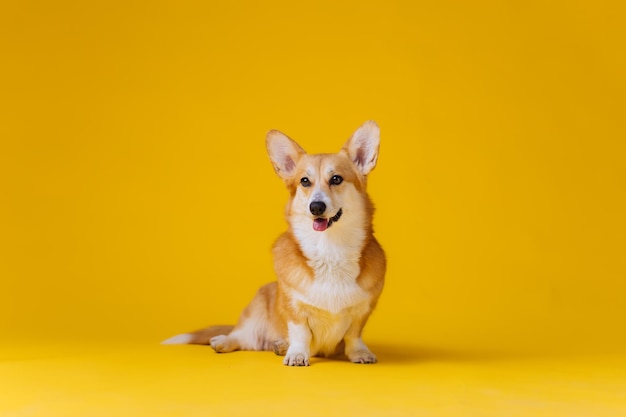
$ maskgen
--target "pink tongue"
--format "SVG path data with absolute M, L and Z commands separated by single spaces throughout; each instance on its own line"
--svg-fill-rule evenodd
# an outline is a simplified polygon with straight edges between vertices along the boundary
M 328 225 L 328 219 L 318 218 L 319 219 L 315 219 L 313 223 L 313 229 L 317 231 L 323 231 L 327 229 Z

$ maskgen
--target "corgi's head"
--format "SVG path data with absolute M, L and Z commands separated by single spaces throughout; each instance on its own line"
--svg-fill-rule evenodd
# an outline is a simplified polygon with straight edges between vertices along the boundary
M 354 229 L 367 230 L 371 227 L 372 205 L 366 193 L 366 177 L 376 165 L 379 148 L 379 128 L 375 122 L 369 120 L 357 130 L 338 153 L 330 154 L 307 154 L 297 143 L 281 132 L 272 129 L 267 135 L 266 143 L 270 159 L 278 176 L 283 179 L 290 193 L 290 199 L 287 209 L 287 216 L 291 226 L 304 232 L 322 232 L 345 229 Z

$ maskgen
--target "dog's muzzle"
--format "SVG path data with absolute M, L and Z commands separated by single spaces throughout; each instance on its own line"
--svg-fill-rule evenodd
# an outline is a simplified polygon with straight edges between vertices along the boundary
M 314 219 L 313 224 L 313 229 L 316 231 L 324 231 L 330 227 L 331 225 L 339 220 L 342 214 L 342 209 L 339 209 L 339 210 L 335 215 L 330 218 L 318 218 Z

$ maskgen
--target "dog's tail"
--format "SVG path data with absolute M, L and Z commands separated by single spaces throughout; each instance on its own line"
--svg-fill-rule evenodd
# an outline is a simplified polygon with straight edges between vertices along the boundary
M 233 330 L 234 326 L 230 325 L 219 325 L 217 326 L 213 326 L 195 331 L 190 333 L 180 334 L 163 341 L 161 344 L 197 344 L 208 345 L 213 337 L 220 335 L 228 335 Z

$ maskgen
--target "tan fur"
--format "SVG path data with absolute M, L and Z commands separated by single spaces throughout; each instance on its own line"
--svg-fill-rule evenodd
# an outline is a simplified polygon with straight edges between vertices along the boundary
M 277 281 L 263 286 L 243 312 L 236 326 L 215 326 L 192 333 L 188 343 L 210 344 L 216 352 L 230 352 L 236 350 L 271 350 L 285 357 L 283 364 L 293 366 L 308 366 L 310 356 L 329 356 L 343 351 L 350 360 L 357 363 L 375 363 L 376 357 L 361 340 L 362 330 L 374 308 L 383 288 L 386 265 L 384 252 L 374 236 L 372 226 L 373 206 L 366 192 L 366 178 L 376 163 L 379 145 L 378 128 L 374 122 L 365 122 L 337 154 L 308 155 L 299 145 L 277 130 L 269 132 L 267 138 L 268 153 L 278 176 L 284 180 L 290 196 L 286 209 L 288 230 L 277 239 L 273 247 L 274 265 Z M 340 217 L 323 231 L 312 230 L 315 217 L 330 218 L 339 213 Z M 321 216 L 312 214 L 311 201 L 324 201 L 327 211 Z M 336 175 L 344 178 L 340 184 L 333 184 L 331 178 Z M 308 177 L 310 186 L 303 186 L 300 180 Z

